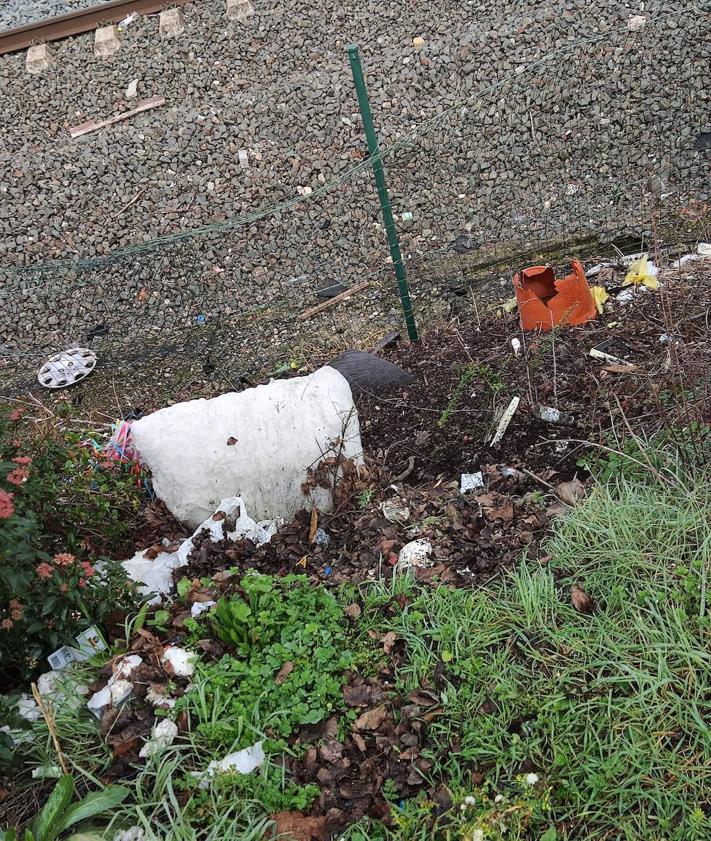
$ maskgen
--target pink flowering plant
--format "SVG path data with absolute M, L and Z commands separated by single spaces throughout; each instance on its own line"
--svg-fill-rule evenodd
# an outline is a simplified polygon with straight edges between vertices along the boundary
M 47 667 L 43 658 L 62 645 L 73 645 L 76 633 L 133 604 L 131 588 L 115 562 L 103 558 L 103 552 L 119 558 L 129 547 L 130 525 L 143 496 L 133 477 L 111 462 L 100 465 L 95 455 L 74 438 L 56 428 L 42 435 L 30 435 L 19 409 L 0 409 L 0 693 Z

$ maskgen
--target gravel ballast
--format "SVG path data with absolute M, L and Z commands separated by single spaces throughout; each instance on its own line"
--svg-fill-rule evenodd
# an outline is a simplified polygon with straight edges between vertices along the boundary
M 228 21 L 222 0 L 183 6 L 185 30 L 178 38 L 160 40 L 157 15 L 138 20 L 125 31 L 120 52 L 106 60 L 93 57 L 93 32 L 51 45 L 57 63 L 40 77 L 26 74 L 24 53 L 0 58 L 0 342 L 11 367 L 31 368 L 41 358 L 72 343 L 86 343 L 86 331 L 105 324 L 110 329 L 104 343 L 116 359 L 171 343 L 183 355 L 185 334 L 202 360 L 218 315 L 244 371 L 275 354 L 308 353 L 311 342 L 336 350 L 363 343 L 400 319 L 372 176 L 365 168 L 320 196 L 317 191 L 364 162 L 366 146 L 344 46 L 359 43 L 386 164 L 403 249 L 423 321 L 441 310 L 433 279 L 456 274 L 458 264 L 483 248 L 500 255 L 521 242 L 535 243 L 566 235 L 643 233 L 668 205 L 709 198 L 709 152 L 696 144 L 709 125 L 711 47 L 709 17 L 698 3 L 591 3 L 574 0 L 533 9 L 502 0 L 375 5 L 356 1 L 337 8 L 318 2 L 255 3 L 255 15 L 243 22 Z M 327 285 L 372 280 L 371 288 L 312 321 L 294 321 L 294 315 L 319 302 L 315 292 Z M 17 271 L 51 261 L 104 258 L 147 241 L 214 223 L 222 228 L 115 260 L 51 266 L 47 271 Z M 66 129 L 88 120 L 107 118 L 157 93 L 166 97 L 165 106 L 72 141 Z M 239 217 L 301 197 L 302 203 L 245 224 L 234 224 Z M 627 29 L 632 14 L 646 17 L 643 28 Z M 137 79 L 137 98 L 126 99 L 125 91 Z

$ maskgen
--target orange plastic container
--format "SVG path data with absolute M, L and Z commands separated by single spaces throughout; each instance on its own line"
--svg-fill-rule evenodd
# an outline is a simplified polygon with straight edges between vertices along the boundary
M 548 266 L 536 266 L 527 268 L 514 276 L 514 285 L 522 330 L 527 331 L 537 330 L 548 331 L 557 326 L 576 326 L 597 318 L 597 311 L 581 262 L 575 259 L 572 263 L 572 273 L 563 278 L 556 280 L 553 269 Z

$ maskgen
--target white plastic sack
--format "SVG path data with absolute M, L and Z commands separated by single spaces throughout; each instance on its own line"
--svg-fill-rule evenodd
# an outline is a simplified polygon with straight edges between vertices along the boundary
M 325 366 L 310 376 L 277 381 L 242 392 L 225 394 L 210 400 L 197 400 L 176 404 L 147 416 L 132 424 L 132 443 L 144 464 L 151 470 L 155 492 L 177 518 L 193 528 L 209 517 L 224 497 L 241 496 L 254 519 L 290 518 L 299 510 L 312 505 L 301 489 L 309 467 L 315 467 L 341 438 L 344 444 L 339 449 L 346 458 L 361 459 L 362 453 L 359 425 L 349 384 L 340 373 Z M 317 487 L 311 496 L 320 511 L 329 510 L 332 504 L 330 491 Z

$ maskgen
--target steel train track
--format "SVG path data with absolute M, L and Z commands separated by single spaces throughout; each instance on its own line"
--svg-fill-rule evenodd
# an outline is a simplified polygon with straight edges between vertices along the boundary
M 18 51 L 38 43 L 58 40 L 89 31 L 101 25 L 119 22 L 133 12 L 143 15 L 161 11 L 166 5 L 166 0 L 112 0 L 91 7 L 52 17 L 6 30 L 0 32 L 0 55 Z M 170 6 L 182 6 L 190 0 L 171 0 Z

